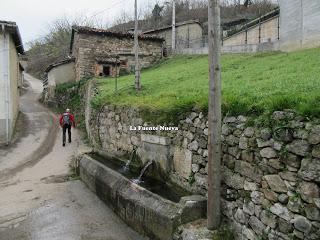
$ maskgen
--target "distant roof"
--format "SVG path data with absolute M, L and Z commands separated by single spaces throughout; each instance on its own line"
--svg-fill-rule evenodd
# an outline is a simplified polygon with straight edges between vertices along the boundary
M 14 42 L 18 53 L 23 54 L 24 54 L 24 50 L 22 41 L 18 26 L 17 26 L 16 22 L 15 22 L 0 20 L 0 31 L 1 33 L 4 26 L 5 31 L 10 33 L 12 35 L 13 39 Z
M 129 38 L 133 39 L 134 37 L 134 35 L 130 33 L 125 33 L 112 31 L 105 29 L 101 29 L 88 27 L 80 26 L 73 26 L 72 29 L 71 41 L 70 46 L 70 53 L 72 50 L 72 48 L 74 40 L 74 34 L 75 32 L 89 34 L 99 35 L 104 36 L 108 36 L 120 38 Z M 155 36 L 147 35 L 149 36 L 139 35 L 139 39 L 142 40 L 160 41 L 163 42 L 164 40 L 165 39 Z
M 172 25 L 168 25 L 170 26 L 167 26 L 155 29 L 148 30 L 143 32 L 143 34 L 149 34 L 151 33 L 165 30 L 173 28 L 172 27 Z M 176 23 L 176 27 L 177 27 L 190 24 L 199 24 L 201 27 L 201 23 L 197 20 L 187 20 L 189 21 L 180 22 Z
M 72 62 L 76 61 L 75 60 L 75 58 L 73 57 L 68 57 L 62 60 L 51 64 L 46 68 L 45 72 L 47 73 L 54 68 L 58 66 Z

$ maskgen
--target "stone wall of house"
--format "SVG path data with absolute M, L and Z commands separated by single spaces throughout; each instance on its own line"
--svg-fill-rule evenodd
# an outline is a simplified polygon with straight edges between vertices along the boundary
M 97 62 L 97 58 L 107 58 L 110 56 L 119 55 L 121 60 L 127 61 L 128 70 L 130 71 L 134 65 L 134 42 L 132 38 L 109 36 L 91 34 L 81 33 L 76 33 L 74 38 L 73 55 L 76 59 L 75 61 L 76 77 L 78 81 L 82 78 L 87 76 L 91 76 L 95 74 L 95 67 Z M 140 66 L 144 68 L 148 67 L 163 57 L 163 42 L 158 40 L 152 40 L 140 39 L 139 44 L 140 49 L 139 52 Z
M 252 119 L 241 116 L 224 118 L 222 127 L 223 153 L 222 166 L 221 170 L 223 174 L 222 193 L 222 210 L 224 218 L 230 225 L 238 239 L 320 239 L 320 163 L 320 122 L 303 118 L 290 111 L 274 112 L 265 124 L 253 123 Z M 158 162 L 161 167 L 171 180 L 194 192 L 206 195 L 207 189 L 207 136 L 208 132 L 207 123 L 207 117 L 202 113 L 193 112 L 176 126 L 172 126 L 171 130 L 157 130 L 141 131 L 132 129 L 139 126 L 150 127 L 155 125 L 143 120 L 137 109 L 121 107 L 106 106 L 97 113 L 91 115 L 89 123 L 91 135 L 104 151 L 116 153 L 129 154 L 135 150 L 143 163 L 151 159 Z

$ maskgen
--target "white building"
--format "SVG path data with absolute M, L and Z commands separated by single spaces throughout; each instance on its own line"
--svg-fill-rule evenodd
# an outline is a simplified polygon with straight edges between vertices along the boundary
M 9 144 L 11 140 L 13 133 L 19 110 L 19 89 L 22 84 L 22 68 L 19 62 L 19 54 L 23 54 L 24 51 L 18 27 L 15 22 L 0 21 L 0 144 Z

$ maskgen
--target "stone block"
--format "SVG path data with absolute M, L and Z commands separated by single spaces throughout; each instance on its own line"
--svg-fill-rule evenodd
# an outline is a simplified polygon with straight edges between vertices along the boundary
M 170 138 L 161 136 L 145 134 L 141 134 L 141 141 L 144 142 L 154 144 L 162 145 L 166 146 L 170 145 Z
M 266 180 L 269 186 L 273 191 L 281 193 L 285 193 L 287 192 L 287 188 L 285 184 L 281 178 L 277 175 L 267 175 L 263 177 L 266 179 Z
M 173 161 L 174 165 L 174 170 L 182 177 L 186 179 L 188 179 L 192 171 L 192 152 L 189 150 L 176 147 L 174 153 Z

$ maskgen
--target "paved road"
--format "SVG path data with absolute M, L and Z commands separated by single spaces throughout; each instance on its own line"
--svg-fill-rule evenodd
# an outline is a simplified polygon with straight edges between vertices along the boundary
M 52 120 L 54 116 L 49 110 L 39 104 L 37 100 L 42 89 L 41 83 L 27 74 L 26 79 L 30 83 L 30 87 L 26 94 L 21 98 L 21 114 L 16 142 L 9 147 L 0 149 L 0 240 L 137 240 L 144 239 L 124 223 L 79 180 L 71 181 L 65 181 L 70 174 L 69 165 L 70 161 L 75 155 L 89 150 L 82 142 L 78 132 L 73 130 L 73 142 L 64 148 L 61 144 L 61 132 L 56 122 Z

